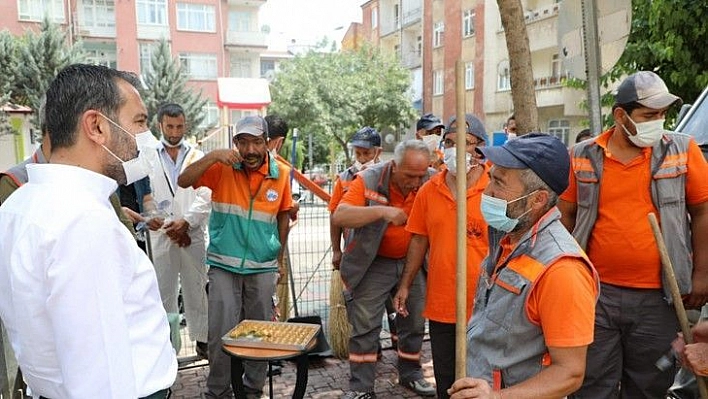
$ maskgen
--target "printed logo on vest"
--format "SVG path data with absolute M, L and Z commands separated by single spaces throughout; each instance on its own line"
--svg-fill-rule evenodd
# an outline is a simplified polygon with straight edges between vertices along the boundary
M 279 196 L 277 191 L 273 189 L 268 189 L 266 193 L 266 197 L 267 201 L 272 202 L 276 201 L 277 200 Z

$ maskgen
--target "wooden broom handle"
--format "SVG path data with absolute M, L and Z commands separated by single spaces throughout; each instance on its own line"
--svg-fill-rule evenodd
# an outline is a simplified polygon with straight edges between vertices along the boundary
M 654 213 L 649 213 L 648 217 L 661 258 L 662 268 L 667 283 L 678 320 L 683 334 L 684 342 L 688 344 L 694 343 L 688 319 L 674 271 L 657 218 Z M 703 399 L 708 399 L 708 389 L 706 385 L 705 379 L 700 376 L 695 375 L 700 396 Z

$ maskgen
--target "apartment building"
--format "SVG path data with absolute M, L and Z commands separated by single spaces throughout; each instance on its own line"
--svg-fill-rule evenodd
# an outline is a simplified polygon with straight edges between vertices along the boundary
M 538 113 L 539 128 L 543 131 L 557 136 L 567 144 L 574 142 L 575 136 L 584 126 L 588 119 L 588 112 L 580 107 L 586 96 L 585 91 L 564 87 L 563 82 L 570 76 L 563 66 L 558 47 L 558 16 L 561 0 L 521 0 L 529 39 Z M 484 23 L 486 33 L 483 80 L 487 83 L 484 87 L 484 113 L 488 130 L 501 130 L 506 119 L 513 111 L 508 53 L 498 7 L 495 1 L 486 1 Z
M 371 0 L 362 4 L 362 25 L 358 30 L 365 40 L 380 47 L 385 51 L 398 54 L 402 64 L 411 70 L 413 81 L 412 91 L 421 95 L 414 100 L 422 113 L 432 112 L 447 121 L 456 112 L 455 67 L 457 61 L 462 60 L 464 67 L 465 109 L 477 115 L 484 121 L 488 131 L 501 131 L 506 120 L 513 112 L 510 71 L 506 41 L 496 0 Z M 560 0 L 521 0 L 530 43 L 540 129 L 558 136 L 566 143 L 570 143 L 587 119 L 587 112 L 579 106 L 586 96 L 584 92 L 562 86 L 569 75 L 563 68 L 557 45 L 557 24 Z M 411 24 L 405 23 L 414 17 L 418 18 Z
M 169 41 L 173 57 L 177 57 L 190 78 L 188 84 L 208 98 L 207 117 L 203 124 L 218 124 L 221 112 L 217 106 L 217 77 L 239 77 L 256 78 L 262 76 L 261 54 L 267 51 L 266 33 L 261 33 L 258 18 L 258 10 L 268 0 L 143 0 L 127 1 L 105 0 L 0 0 L 3 11 L 0 15 L 0 29 L 7 29 L 18 36 L 28 29 L 37 30 L 44 16 L 67 29 L 69 42 L 82 41 L 90 62 L 142 74 L 151 70 L 150 60 L 157 40 L 165 38 Z M 232 119 L 241 117 L 241 111 L 232 111 Z M 264 61 L 271 66 L 272 57 Z

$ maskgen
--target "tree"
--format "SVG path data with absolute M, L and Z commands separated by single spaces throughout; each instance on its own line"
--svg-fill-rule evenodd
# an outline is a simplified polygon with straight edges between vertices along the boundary
M 164 38 L 157 42 L 156 51 L 153 52 L 151 59 L 151 70 L 143 75 L 145 86 L 141 92 L 142 98 L 147 108 L 150 117 L 153 134 L 159 135 L 157 120 L 157 111 L 161 104 L 170 102 L 179 104 L 184 110 L 187 123 L 187 136 L 195 135 L 199 133 L 197 129 L 206 117 L 203 111 L 208 101 L 206 98 L 202 98 L 201 91 L 197 92 L 188 86 L 189 77 L 184 71 L 178 60 L 173 58 L 170 51 L 169 43 Z
M 705 21 L 708 16 L 708 8 L 705 3 L 688 0 L 653 0 L 649 2 L 633 2 L 633 15 L 632 28 L 626 48 L 618 63 L 611 74 L 611 77 L 617 77 L 622 74 L 632 73 L 639 70 L 653 70 L 662 77 L 671 91 L 687 101 L 693 101 L 708 84 L 708 52 L 696 48 L 708 43 L 708 30 L 705 26 Z
M 14 78 L 12 72 L 17 69 L 16 44 L 14 38 L 9 31 L 5 30 L 0 32 L 0 71 L 6 71 L 0 74 L 0 108 L 8 103 L 11 97 Z M 4 112 L 0 111 L 0 136 L 7 134 L 12 134 L 15 132 L 10 125 L 8 115 Z
M 80 42 L 68 44 L 67 33 L 59 26 L 45 19 L 42 23 L 38 33 L 28 30 L 16 43 L 16 67 L 10 71 L 13 79 L 11 101 L 15 103 L 28 106 L 35 110 L 39 109 L 41 99 L 50 83 L 60 70 L 73 63 L 79 62 L 85 58 Z M 39 124 L 35 114 L 33 121 L 34 127 L 39 131 Z
M 380 131 L 384 129 L 396 130 L 414 120 L 416 114 L 412 107 L 409 92 L 410 77 L 408 71 L 400 66 L 396 59 L 385 57 L 375 48 L 365 47 L 358 50 L 336 53 L 321 53 L 312 51 L 282 64 L 271 86 L 272 101 L 269 112 L 279 113 L 292 126 L 298 127 L 302 135 L 300 139 L 304 141 L 309 133 L 314 135 L 314 158 L 320 163 L 328 159 L 329 141 L 334 140 L 348 156 L 346 144 L 351 136 L 364 125 L 375 127 Z
M 697 43 L 706 43 L 708 39 L 708 29 L 703 28 L 703 22 L 708 15 L 708 11 L 704 3 L 685 0 L 654 0 L 648 3 L 634 1 L 632 9 L 632 27 L 625 50 L 615 66 L 601 77 L 601 82 L 603 91 L 601 101 L 603 107 L 611 107 L 614 103 L 614 96 L 610 89 L 614 84 L 628 75 L 640 70 L 651 70 L 659 74 L 666 83 L 670 91 L 688 102 L 693 101 L 708 84 L 708 52 L 694 50 Z M 570 79 L 565 83 L 570 87 L 586 90 L 587 86 L 586 80 Z M 604 114 L 603 119 L 604 128 L 609 128 L 614 122 L 611 114 Z M 677 109 L 673 107 L 666 118 L 670 120 L 676 117 Z
M 520 0 L 497 0 L 503 28 L 504 28 L 509 58 L 511 85 L 515 119 L 517 124 L 518 132 L 522 134 L 539 130 L 537 107 L 533 78 L 533 74 L 529 41 L 522 6 Z

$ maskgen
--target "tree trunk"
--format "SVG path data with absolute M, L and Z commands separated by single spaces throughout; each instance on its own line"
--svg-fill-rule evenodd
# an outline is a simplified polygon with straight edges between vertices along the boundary
M 512 98 L 518 134 L 523 134 L 533 131 L 539 131 L 538 116 L 529 42 L 522 6 L 520 0 L 497 0 L 502 23 L 505 33 L 509 58 Z

